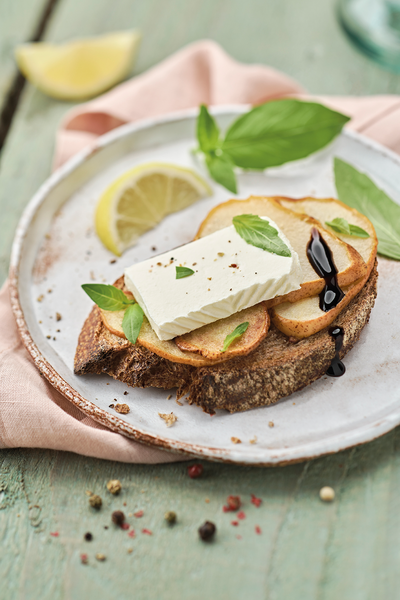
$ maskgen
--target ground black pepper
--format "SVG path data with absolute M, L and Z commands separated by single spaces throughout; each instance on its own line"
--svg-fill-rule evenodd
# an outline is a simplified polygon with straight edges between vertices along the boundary
M 85 541 L 88 541 L 89 542 L 93 540 L 93 536 L 92 533 L 88 532 L 86 533 L 85 533 L 84 537 Z

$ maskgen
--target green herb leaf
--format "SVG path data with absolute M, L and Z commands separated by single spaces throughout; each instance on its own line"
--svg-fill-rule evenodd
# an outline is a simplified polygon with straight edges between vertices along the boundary
M 276 229 L 270 225 L 268 221 L 252 214 L 243 214 L 245 215 L 235 216 L 232 221 L 236 231 L 247 243 L 272 253 L 286 257 L 292 256 L 290 250 L 280 238 Z
M 303 158 L 319 150 L 328 144 L 338 135 L 349 118 L 320 104 L 313 102 L 306 102 L 294 99 L 283 99 L 269 102 L 254 108 L 249 112 L 239 117 L 231 126 L 227 132 L 221 147 L 223 151 L 235 165 L 247 169 L 265 169 Z
M 215 150 L 219 145 L 219 140 L 220 132 L 215 120 L 210 114 L 205 104 L 200 106 L 200 112 L 197 121 L 197 137 L 200 149 L 205 153 Z
M 135 301 L 129 299 L 122 291 L 111 285 L 99 284 L 83 284 L 81 287 L 92 300 L 103 310 L 114 311 L 123 310 Z
M 339 198 L 343 202 L 362 213 L 373 223 L 378 237 L 378 253 L 392 259 L 400 260 L 400 206 L 396 203 L 367 176 L 339 158 L 334 159 L 335 182 Z
M 230 160 L 223 155 L 217 155 L 214 153 L 206 155 L 206 164 L 211 177 L 217 182 L 233 193 L 237 194 L 237 187 L 234 167 Z
M 179 279 L 184 278 L 190 276 L 194 274 L 194 272 L 191 268 L 177 266 L 176 269 L 176 279 Z
M 247 329 L 249 325 L 249 322 L 244 322 L 239 325 L 235 328 L 233 332 L 227 335 L 224 341 L 223 348 L 221 351 L 221 353 L 226 351 L 228 348 L 235 340 L 243 335 Z
M 126 309 L 122 323 L 122 328 L 126 337 L 131 343 L 135 344 L 141 328 L 143 321 L 144 313 L 139 304 L 135 303 L 136 304 L 131 305 Z
M 347 235 L 364 238 L 369 238 L 370 236 L 365 230 L 353 224 L 349 224 L 347 220 L 343 218 L 336 218 L 329 222 L 325 222 L 325 224 L 332 228 L 335 232 Z

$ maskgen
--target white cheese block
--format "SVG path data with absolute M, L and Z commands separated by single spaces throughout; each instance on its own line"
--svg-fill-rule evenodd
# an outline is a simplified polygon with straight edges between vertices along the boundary
M 250 245 L 239 236 L 233 225 L 171 251 L 132 266 L 125 270 L 125 283 L 143 310 L 159 339 L 168 340 L 228 316 L 262 301 L 299 289 L 303 277 L 298 256 L 291 246 L 289 241 L 274 222 L 264 216 L 279 233 L 279 236 L 290 249 L 291 257 L 280 256 Z M 194 274 L 181 279 L 176 279 L 176 266 L 184 266 L 193 270 Z

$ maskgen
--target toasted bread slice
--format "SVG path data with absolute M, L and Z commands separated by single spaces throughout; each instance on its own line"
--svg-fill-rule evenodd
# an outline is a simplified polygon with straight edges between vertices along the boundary
M 261 343 L 267 334 L 270 322 L 269 314 L 264 303 L 259 303 L 253 307 L 246 309 L 227 318 L 203 327 L 174 340 L 167 341 L 159 340 L 145 316 L 138 338 L 137 343 L 164 358 L 171 361 L 199 367 L 226 361 L 236 356 L 248 354 Z M 124 315 L 124 311 L 106 311 L 99 308 L 102 321 L 109 332 L 118 337 L 126 339 L 122 327 L 122 322 Z M 238 324 L 248 321 L 249 326 L 244 335 L 229 347 L 226 352 L 221 352 L 226 335 L 232 332 Z M 125 288 L 123 276 L 114 283 L 115 287 L 122 289 L 127 296 L 133 299 L 133 295 Z
M 364 277 L 367 273 L 367 267 L 363 259 L 356 249 L 341 240 L 334 234 L 329 232 L 321 226 L 320 222 L 305 214 L 295 213 L 283 206 L 274 198 L 252 196 L 247 201 L 231 200 L 215 207 L 208 215 L 199 228 L 196 238 L 203 237 L 231 224 L 234 216 L 242 214 L 255 214 L 261 216 L 269 216 L 280 228 L 290 241 L 292 246 L 298 254 L 303 273 L 303 281 L 300 289 L 267 301 L 267 305 L 271 307 L 286 301 L 292 302 L 315 295 L 321 292 L 325 284 L 324 280 L 318 276 L 312 267 L 307 257 L 306 250 L 311 237 L 311 230 L 314 226 L 319 230 L 332 251 L 338 272 L 338 282 L 340 286 L 346 286 Z
M 362 257 L 367 266 L 367 273 L 371 273 L 375 260 L 377 251 L 378 241 L 374 227 L 368 218 L 356 210 L 350 207 L 338 200 L 331 198 L 324 199 L 310 198 L 293 199 L 284 197 L 277 197 L 276 200 L 284 207 L 301 214 L 305 214 L 318 220 L 325 229 L 332 232 L 339 238 L 356 249 Z M 336 218 L 345 218 L 350 224 L 359 226 L 369 234 L 370 238 L 364 238 L 338 233 L 325 224 L 334 220 Z
M 221 356 L 221 352 L 224 344 L 225 338 L 234 331 L 236 327 L 245 322 L 249 324 L 247 329 L 241 337 L 233 342 L 223 354 L 230 359 L 234 357 L 246 355 L 256 348 L 266 336 L 269 328 L 270 320 L 265 303 L 260 303 L 252 307 L 245 309 L 226 318 L 215 322 L 178 337 L 174 340 L 176 344 L 182 351 L 198 353 L 206 358 L 215 359 Z
M 217 409 L 225 409 L 233 413 L 271 404 L 306 386 L 325 374 L 335 353 L 334 341 L 326 329 L 295 344 L 272 324 L 268 335 L 252 353 L 218 364 L 196 368 L 192 366 L 167 360 L 138 344 L 134 345 L 110 333 L 104 326 L 99 309 L 95 305 L 84 325 L 80 335 L 75 358 L 74 369 L 76 374 L 105 373 L 133 387 L 156 387 L 166 389 L 177 387 L 179 396 L 188 392 L 189 402 L 198 405 L 211 415 Z M 340 357 L 344 356 L 355 344 L 368 320 L 375 301 L 377 285 L 377 271 L 374 267 L 368 280 L 359 293 L 338 316 L 334 323 L 344 328 L 344 342 Z

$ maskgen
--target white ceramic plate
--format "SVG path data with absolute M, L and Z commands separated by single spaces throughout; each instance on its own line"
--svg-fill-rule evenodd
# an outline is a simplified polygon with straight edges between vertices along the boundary
M 214 195 L 177 214 L 169 216 L 155 229 L 142 236 L 137 246 L 111 264 L 113 257 L 101 244 L 93 231 L 93 213 L 99 194 L 117 176 L 133 166 L 149 161 L 165 161 L 201 169 L 189 151 L 196 145 L 194 138 L 196 111 L 189 111 L 165 118 L 122 127 L 102 137 L 90 151 L 82 152 L 51 176 L 32 199 L 23 215 L 14 242 L 10 272 L 12 303 L 22 337 L 37 366 L 52 384 L 83 411 L 114 430 L 134 439 L 176 451 L 218 460 L 255 464 L 274 465 L 308 459 L 372 440 L 400 424 L 400 321 L 398 317 L 398 303 L 400 263 L 379 258 L 379 294 L 370 321 L 356 346 L 345 358 L 346 375 L 339 379 L 324 378 L 272 406 L 232 415 L 222 411 L 211 417 L 195 406 L 178 406 L 173 399 L 166 400 L 170 392 L 156 389 L 132 389 L 106 376 L 74 376 L 73 359 L 79 332 L 91 308 L 91 302 L 80 288 L 81 283 L 93 281 L 113 283 L 126 266 L 154 255 L 151 249 L 154 245 L 160 253 L 191 240 L 201 222 L 211 208 L 231 196 L 223 187 L 213 185 Z M 250 194 L 324 197 L 335 195 L 332 166 L 334 156 L 339 156 L 370 175 L 390 196 L 400 203 L 400 158 L 379 145 L 351 132 L 344 132 L 329 148 L 306 160 L 262 173 L 242 173 L 238 177 L 240 199 Z M 247 107 L 224 107 L 214 111 L 222 130 Z M 128 403 L 131 409 L 129 415 L 118 415 L 108 406 L 115 400 Z M 176 424 L 168 429 L 158 414 L 174 411 L 178 418 Z M 241 438 L 242 444 L 232 444 L 231 436 Z M 62 321 L 56 323 L 55 312 L 62 314 Z M 257 444 L 248 443 L 255 435 Z

